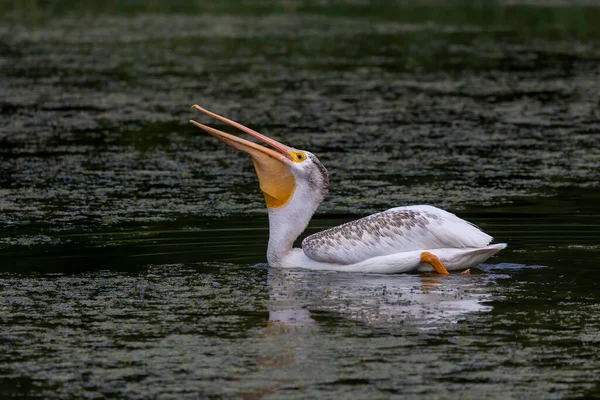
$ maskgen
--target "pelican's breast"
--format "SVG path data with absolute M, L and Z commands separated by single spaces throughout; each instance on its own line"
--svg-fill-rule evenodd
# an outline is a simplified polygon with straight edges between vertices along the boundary
M 480 248 L 489 244 L 493 238 L 470 223 L 436 207 L 420 205 L 394 208 L 311 235 L 302 241 L 302 249 L 309 258 L 316 261 L 341 264 L 357 263 L 375 257 L 418 250 L 427 250 L 445 248 Z

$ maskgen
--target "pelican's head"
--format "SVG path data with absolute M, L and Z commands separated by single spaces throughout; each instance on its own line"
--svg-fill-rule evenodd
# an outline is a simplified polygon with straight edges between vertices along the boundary
M 255 137 L 274 148 L 274 150 L 224 132 L 215 129 L 192 120 L 190 122 L 230 146 L 249 154 L 252 158 L 262 191 L 265 197 L 266 204 L 269 209 L 277 209 L 285 206 L 292 201 L 298 205 L 312 208 L 310 216 L 328 194 L 329 184 L 328 172 L 316 156 L 309 152 L 297 149 L 283 144 L 238 123 L 204 109 L 197 105 L 193 107 L 206 114 L 235 127 Z

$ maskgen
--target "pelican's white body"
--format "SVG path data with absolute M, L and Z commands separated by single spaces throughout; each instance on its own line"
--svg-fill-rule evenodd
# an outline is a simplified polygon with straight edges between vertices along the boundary
M 490 244 L 493 238 L 468 222 L 436 207 L 423 205 L 394 208 L 308 237 L 303 242 L 303 248 L 293 248 L 294 241 L 304 231 L 322 199 L 315 192 L 306 181 L 304 172 L 293 169 L 297 184 L 295 193 L 285 206 L 269 209 L 270 236 L 267 257 L 272 267 L 390 274 L 412 272 L 434 272 L 430 265 L 421 262 L 421 253 L 429 252 L 437 256 L 448 271 L 462 271 L 476 266 L 504 248 L 506 244 Z M 407 215 L 408 221 L 403 222 L 402 217 Z M 390 219 L 397 225 L 389 225 Z
M 472 248 L 460 249 L 452 248 L 428 249 L 404 252 L 370 258 L 360 262 L 348 265 L 327 263 L 315 261 L 307 257 L 301 249 L 297 248 L 293 249 L 288 253 L 280 267 L 287 268 L 303 268 L 315 270 L 330 270 L 350 272 L 357 272 L 387 274 L 392 274 L 412 272 L 434 272 L 433 268 L 428 264 L 420 262 L 421 252 L 427 251 L 437 256 L 448 271 L 462 271 L 477 266 L 499 251 L 505 248 L 507 244 L 495 244 L 480 248 Z

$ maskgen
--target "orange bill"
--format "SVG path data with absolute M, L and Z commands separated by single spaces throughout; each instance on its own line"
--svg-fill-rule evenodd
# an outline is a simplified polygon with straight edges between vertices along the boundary
M 282 207 L 291 199 L 296 187 L 296 182 L 291 169 L 293 162 L 289 153 L 293 148 L 282 144 L 236 122 L 220 116 L 195 105 L 193 106 L 199 110 L 247 133 L 274 147 L 278 152 L 260 145 L 191 120 L 190 122 L 230 146 L 246 153 L 252 157 L 260 185 L 265 197 L 267 207 Z
M 205 109 L 196 104 L 195 103 L 192 107 L 204 113 L 241 130 L 244 132 L 249 134 L 280 151 L 281 153 L 286 155 L 291 160 L 290 151 L 296 150 L 293 148 L 285 145 L 281 143 L 247 127 L 241 124 L 212 112 Z

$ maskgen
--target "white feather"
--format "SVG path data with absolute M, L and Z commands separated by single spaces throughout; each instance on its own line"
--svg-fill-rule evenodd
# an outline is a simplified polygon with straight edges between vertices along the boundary
M 280 266 L 287 268 L 303 268 L 315 270 L 332 270 L 336 271 L 393 274 L 411 272 L 434 272 L 433 268 L 428 264 L 421 263 L 420 258 L 423 249 L 380 256 L 367 259 L 361 262 L 350 264 L 336 264 L 316 261 L 310 258 L 300 249 L 293 249 L 286 255 L 284 263 Z M 452 248 L 430 249 L 426 250 L 439 258 L 448 271 L 462 271 L 477 266 L 499 251 L 505 248 L 507 244 L 495 244 L 480 248 L 470 248 L 462 249 Z
M 413 206 L 393 208 L 307 237 L 302 243 L 303 252 L 311 259 L 320 262 L 342 264 L 352 264 L 378 257 L 420 250 L 420 251 L 449 248 L 465 249 L 470 248 L 484 248 L 494 239 L 470 223 L 450 213 L 432 206 L 418 205 Z

